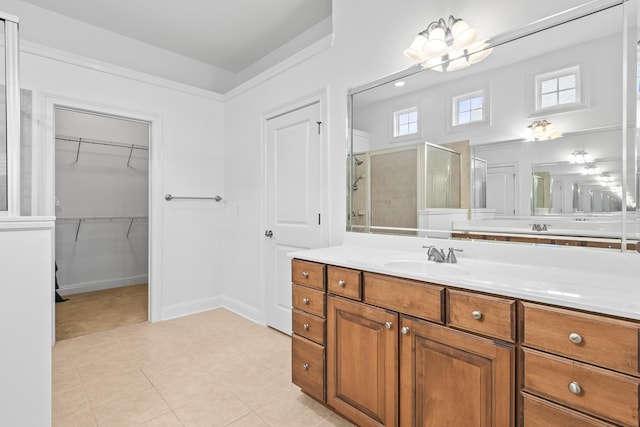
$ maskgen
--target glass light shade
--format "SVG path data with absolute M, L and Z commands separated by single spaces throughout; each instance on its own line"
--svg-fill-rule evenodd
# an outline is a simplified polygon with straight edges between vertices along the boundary
M 598 169 L 594 162 L 589 164 L 587 164 L 584 169 L 584 174 L 589 175 L 595 175 L 598 171 Z
M 443 54 L 446 50 L 448 46 L 444 40 L 437 39 L 433 39 L 429 38 L 429 40 L 425 44 L 422 51 L 422 56 L 427 59 L 431 58 L 438 57 Z
M 454 42 L 453 43 L 455 47 L 461 49 L 465 49 L 470 46 L 476 41 L 478 34 L 477 30 L 471 27 L 463 20 L 459 20 L 454 23 L 451 29 L 451 33 L 453 37 Z
M 488 43 L 480 42 L 482 43 L 477 43 L 471 46 L 467 51 L 471 52 L 468 56 L 468 60 L 470 64 L 475 64 L 480 62 L 490 55 L 494 49 L 489 47 Z
M 589 163 L 593 162 L 593 157 L 588 153 L 583 150 L 576 150 L 569 155 L 569 160 L 571 163 L 578 164 L 582 164 Z
M 446 34 L 444 29 L 440 26 L 435 27 L 429 31 L 428 36 L 428 40 L 438 40 L 445 41 Z
M 427 38 L 420 34 L 414 39 L 415 40 L 411 43 L 410 47 L 404 50 L 404 55 L 408 58 L 413 60 L 420 63 L 424 59 L 422 55 L 423 49 L 427 40 Z
M 437 57 L 435 58 L 427 59 L 421 63 L 421 66 L 426 69 L 429 69 L 440 72 L 444 71 L 444 68 L 442 64 L 442 59 L 441 57 Z
M 447 71 L 453 71 L 463 69 L 470 66 L 469 62 L 467 61 L 466 57 L 463 56 L 456 59 L 450 61 L 447 66 Z

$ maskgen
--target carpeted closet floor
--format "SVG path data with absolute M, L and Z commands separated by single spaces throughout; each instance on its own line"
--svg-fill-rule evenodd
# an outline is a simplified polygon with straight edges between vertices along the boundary
M 57 341 L 141 322 L 148 321 L 148 288 L 147 284 L 129 286 L 85 293 L 74 294 L 66 296 L 67 301 L 55 304 L 56 316 L 56 337 Z

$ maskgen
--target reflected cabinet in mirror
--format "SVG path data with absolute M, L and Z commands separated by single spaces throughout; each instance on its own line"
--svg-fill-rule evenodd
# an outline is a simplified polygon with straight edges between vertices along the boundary
M 349 91 L 350 150 L 347 159 L 347 231 L 383 233 L 448 238 L 466 238 L 630 249 L 640 239 L 640 217 L 637 211 L 639 178 L 636 112 L 639 92 L 637 15 L 629 19 L 636 2 L 594 1 L 511 32 L 494 36 L 481 45 L 483 60 L 461 69 L 453 67 L 430 61 L 427 68 L 417 66 Z

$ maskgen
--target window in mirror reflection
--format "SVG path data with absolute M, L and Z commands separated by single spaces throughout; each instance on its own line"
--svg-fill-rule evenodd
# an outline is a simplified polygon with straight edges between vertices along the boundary
M 536 76 L 536 88 L 538 95 L 536 101 L 536 110 L 538 110 L 580 103 L 578 82 L 579 80 L 579 66 L 569 68 L 539 75 Z
M 457 126 L 476 122 L 480 122 L 484 120 L 484 91 L 477 91 L 472 93 L 454 97 L 454 115 L 453 126 Z
M 411 108 L 405 109 L 394 112 L 394 138 L 409 136 L 410 135 L 414 135 L 418 133 L 418 111 L 416 106 Z

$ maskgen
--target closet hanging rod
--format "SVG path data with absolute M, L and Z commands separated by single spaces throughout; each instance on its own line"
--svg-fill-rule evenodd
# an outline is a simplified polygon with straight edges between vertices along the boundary
M 218 195 L 217 195 L 213 197 L 207 197 L 185 196 L 174 196 L 171 194 L 167 194 L 163 197 L 168 201 L 180 199 L 185 200 L 191 199 L 196 200 L 213 200 L 217 202 L 218 202 L 222 201 L 222 197 Z
M 130 149 L 127 164 L 129 168 L 132 156 L 134 150 L 138 150 L 149 151 L 149 147 L 141 145 L 133 144 L 120 143 L 118 142 L 84 138 L 60 135 L 56 135 L 56 140 L 61 141 L 72 142 L 76 142 L 78 143 L 76 155 L 76 163 L 79 160 L 80 150 L 83 143 L 85 143 L 97 145 L 110 146 L 122 148 Z
M 76 231 L 75 236 L 75 240 L 77 243 L 78 239 L 79 233 L 82 223 L 89 221 L 97 221 L 112 222 L 115 220 L 126 220 L 130 221 L 127 231 L 126 236 L 128 240 L 134 221 L 139 220 L 148 220 L 148 216 L 98 216 L 88 217 L 84 217 L 66 217 L 56 218 L 56 221 L 68 222 L 72 222 L 77 223 Z

